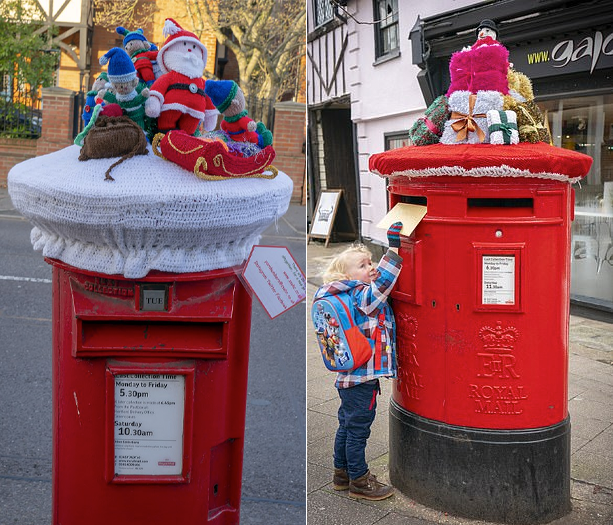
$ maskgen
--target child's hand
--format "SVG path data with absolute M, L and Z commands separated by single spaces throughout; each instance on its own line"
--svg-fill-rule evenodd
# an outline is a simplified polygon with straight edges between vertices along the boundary
M 387 236 L 390 248 L 399 248 L 401 244 L 400 241 L 400 231 L 403 225 L 402 222 L 396 222 L 391 225 L 387 231 Z

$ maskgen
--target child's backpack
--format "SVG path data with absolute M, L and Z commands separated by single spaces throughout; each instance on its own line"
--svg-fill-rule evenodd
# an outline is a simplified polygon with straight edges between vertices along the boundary
M 374 351 L 377 358 L 375 363 L 378 370 L 381 366 L 381 337 L 383 332 L 384 314 L 380 314 L 375 340 L 366 337 L 355 324 L 353 315 L 354 307 L 352 298 L 346 293 L 318 298 L 314 301 L 311 312 L 311 316 L 315 327 L 318 343 L 325 366 L 332 371 L 349 371 L 358 368 L 367 362 L 372 356 Z

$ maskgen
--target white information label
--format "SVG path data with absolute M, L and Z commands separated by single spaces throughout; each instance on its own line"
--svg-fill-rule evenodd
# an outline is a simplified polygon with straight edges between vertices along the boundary
M 115 413 L 114 422 L 115 474 L 120 475 L 181 475 L 183 466 L 183 439 L 185 392 L 185 375 L 150 374 L 115 375 Z
M 488 256 L 484 255 L 482 262 L 482 304 L 487 305 L 511 305 L 515 304 L 515 256 Z

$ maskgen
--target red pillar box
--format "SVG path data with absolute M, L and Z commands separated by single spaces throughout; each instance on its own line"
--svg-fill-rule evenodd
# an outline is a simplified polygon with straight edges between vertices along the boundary
M 78 161 L 79 147 L 72 147 L 18 164 L 9 172 L 9 191 L 15 207 L 34 224 L 31 240 L 53 266 L 53 523 L 57 525 L 147 524 L 166 525 L 170 523 L 232 525 L 239 523 L 251 308 L 251 298 L 236 275 L 262 232 L 287 211 L 292 191 L 291 179 L 281 172 L 266 179 L 201 180 L 192 173 L 151 154 L 131 159 L 113 168 L 113 181 L 105 181 L 105 172 L 115 159 Z
M 523 143 L 512 146 L 474 145 L 441 145 L 403 148 L 371 157 L 371 170 L 389 178 L 390 208 L 399 203 L 427 205 L 427 214 L 410 237 L 402 239 L 403 270 L 392 299 L 397 324 L 399 369 L 390 409 L 390 476 L 394 486 L 427 505 L 470 517 L 510 523 L 533 523 L 549 521 L 570 511 L 570 424 L 567 407 L 570 232 L 573 210 L 573 192 L 570 183 L 584 177 L 591 164 L 591 157 L 542 144 Z
M 149 523 L 237 523 L 240 498 L 248 363 L 251 300 L 233 269 L 181 274 L 151 272 L 144 279 L 134 280 L 83 271 L 52 259 L 53 268 L 53 321 L 54 329 L 53 359 L 54 453 L 53 476 L 54 523 L 106 524 L 122 516 L 140 516 Z

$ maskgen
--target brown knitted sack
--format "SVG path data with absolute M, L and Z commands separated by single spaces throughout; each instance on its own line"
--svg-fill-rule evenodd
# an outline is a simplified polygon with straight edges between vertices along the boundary
M 120 160 L 111 165 L 105 174 L 105 180 L 114 180 L 110 173 L 112 169 L 124 161 L 136 155 L 147 155 L 147 142 L 143 130 L 127 116 L 112 117 L 104 115 L 100 115 L 86 136 L 79 157 L 81 161 L 92 159 L 109 158 L 121 156 Z

